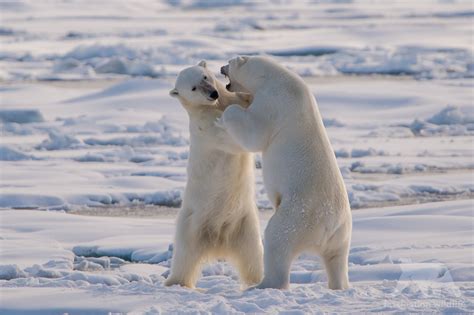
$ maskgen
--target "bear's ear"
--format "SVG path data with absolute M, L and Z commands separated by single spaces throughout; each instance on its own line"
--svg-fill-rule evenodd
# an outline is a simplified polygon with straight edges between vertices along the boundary
M 204 60 L 203 60 L 199 62 L 198 65 L 199 66 L 204 67 L 202 68 L 207 68 L 207 62 Z
M 170 89 L 169 95 L 172 97 L 177 97 L 179 94 L 176 88 L 175 88 L 171 90 Z
M 238 56 L 237 58 L 237 62 L 239 66 L 243 65 L 244 64 L 248 61 L 249 57 L 247 56 Z

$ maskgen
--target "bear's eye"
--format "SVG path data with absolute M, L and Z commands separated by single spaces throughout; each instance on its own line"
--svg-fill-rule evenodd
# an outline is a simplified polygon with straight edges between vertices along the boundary
M 195 91 L 196 89 L 196 87 L 194 87 L 193 86 L 192 91 Z
M 204 80 L 207 80 L 207 76 L 204 76 Z

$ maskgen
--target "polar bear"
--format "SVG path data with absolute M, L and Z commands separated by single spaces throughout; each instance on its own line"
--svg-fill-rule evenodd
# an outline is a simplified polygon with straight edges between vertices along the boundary
M 222 67 L 221 72 L 230 78 L 228 89 L 244 91 L 253 94 L 253 102 L 247 110 L 235 104 L 227 107 L 217 124 L 225 129 L 239 145 L 251 152 L 261 151 L 264 185 L 275 212 L 269 221 L 264 234 L 264 278 L 257 288 L 279 288 L 284 289 L 289 287 L 289 273 L 292 260 L 303 251 L 309 250 L 317 253 L 322 257 L 328 277 L 328 286 L 332 289 L 348 289 L 348 254 L 351 240 L 352 222 L 350 206 L 345 186 L 313 95 L 301 78 L 269 58 L 262 56 L 238 57 L 229 61 L 229 65 Z
M 171 269 L 171 273 L 165 283 L 167 286 L 176 284 L 193 288 L 200 274 L 201 266 L 204 261 L 214 258 L 227 258 L 237 267 L 242 281 L 248 285 L 259 283 L 263 276 L 263 251 L 254 188 L 254 159 L 252 154 L 244 150 L 232 140 L 226 132 L 214 124 L 216 118 L 220 117 L 224 108 L 230 104 L 235 103 L 245 106 L 249 106 L 249 95 L 242 93 L 232 93 L 226 90 L 224 85 L 218 81 L 207 67 L 205 61 L 201 61 L 197 66 L 187 68 L 179 73 L 174 90 L 169 91 L 171 96 L 177 97 L 189 115 L 190 151 L 187 169 L 187 180 L 182 207 L 178 215 Z

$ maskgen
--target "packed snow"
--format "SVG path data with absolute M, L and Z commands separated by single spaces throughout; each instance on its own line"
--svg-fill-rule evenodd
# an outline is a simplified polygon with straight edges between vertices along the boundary
M 357 312 L 402 313 L 407 312 L 474 313 L 474 288 L 472 248 L 474 179 L 473 142 L 474 136 L 472 19 L 474 12 L 471 1 L 453 0 L 401 1 L 329 0 L 311 1 L 194 0 L 150 1 L 0 0 L 0 180 L 0 313 L 80 313 L 101 314 L 111 312 L 154 313 L 284 313 Z M 224 261 L 205 266 L 196 292 L 178 287 L 164 288 L 163 280 L 169 272 L 175 217 L 183 196 L 189 150 L 188 118 L 182 106 L 168 95 L 180 70 L 205 58 L 220 80 L 219 67 L 238 54 L 267 54 L 303 77 L 316 98 L 346 185 L 354 217 L 354 234 L 350 258 L 351 289 L 343 291 L 328 291 L 320 260 L 310 253 L 297 258 L 291 270 L 291 291 L 264 290 L 242 291 L 235 270 Z M 256 156 L 256 194 L 263 229 L 272 211 L 262 183 L 260 155 Z
M 163 287 L 164 276 L 168 275 L 172 250 L 172 234 L 175 220 L 171 217 L 147 219 L 79 216 L 60 212 L 20 211 L 0 211 L 2 225 L 1 230 L 2 262 L 0 273 L 1 312 L 10 314 L 48 310 L 53 312 L 90 313 L 124 312 L 153 314 L 158 313 L 194 312 L 227 313 L 253 312 L 264 313 L 288 312 L 299 314 L 326 312 L 421 312 L 468 313 L 474 311 L 474 269 L 472 263 L 472 201 L 449 202 L 355 211 L 352 247 L 349 259 L 352 288 L 342 291 L 328 290 L 322 264 L 315 255 L 305 254 L 294 261 L 291 273 L 291 288 L 288 292 L 270 289 L 242 292 L 235 270 L 226 262 L 215 262 L 205 267 L 196 291 L 178 287 Z M 262 228 L 267 223 L 262 219 Z
M 103 88 L 74 88 L 70 82 L 61 87 L 46 85 L 17 83 L 15 88 L 10 88 L 2 92 L 5 107 L 22 107 L 22 95 L 34 93 L 45 96 L 35 102 L 44 118 L 43 122 L 16 123 L 15 128 L 10 127 L 11 123 L 4 123 L 1 151 L 3 188 L 0 203 L 5 207 L 72 209 L 88 206 L 145 202 L 154 204 L 179 206 L 185 183 L 189 141 L 186 115 L 183 109 L 166 94 L 173 84 L 165 79 L 150 80 L 142 78 L 126 80 Z M 314 90 L 323 114 L 327 119 L 326 124 L 348 188 L 353 208 L 373 206 L 419 196 L 428 201 L 437 200 L 440 194 L 430 192 L 450 191 L 441 195 L 472 197 L 474 186 L 468 175 L 470 171 L 459 177 L 459 172 L 472 169 L 472 111 L 470 107 L 470 89 L 438 82 L 411 81 L 408 89 L 405 82 L 382 79 L 365 84 L 353 79 L 342 79 L 339 83 L 309 82 Z M 257 195 L 259 207 L 269 208 L 258 168 L 257 173 Z M 398 96 L 392 91 L 386 91 L 384 96 L 370 90 L 384 86 L 406 90 L 404 96 Z M 52 197 L 51 204 L 37 203 L 32 195 Z M 413 190 L 421 173 L 426 191 Z M 403 182 L 402 186 L 393 189 L 395 182 Z M 379 177 L 376 184 L 368 174 Z M 361 105 L 367 114 L 362 116 Z M 444 176 L 443 182 L 438 181 L 439 176 Z M 449 102 L 458 106 L 445 106 Z

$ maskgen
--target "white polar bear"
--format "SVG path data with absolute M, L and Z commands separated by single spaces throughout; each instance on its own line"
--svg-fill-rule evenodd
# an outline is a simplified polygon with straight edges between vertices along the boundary
M 242 281 L 247 284 L 257 284 L 263 278 L 263 251 L 254 188 L 254 162 L 253 155 L 244 150 L 234 142 L 224 130 L 215 126 L 214 121 L 222 115 L 222 109 L 232 103 L 248 106 L 250 101 L 246 93 L 232 93 L 226 90 L 223 84 L 216 80 L 212 72 L 207 69 L 206 64 L 203 60 L 199 65 L 188 68 L 179 73 L 175 87 L 169 94 L 178 98 L 189 115 L 190 145 L 190 152 L 187 170 L 187 180 L 182 207 L 177 218 L 177 225 L 171 269 L 171 273 L 165 284 L 170 285 L 177 284 L 193 288 L 200 274 L 201 266 L 204 261 L 214 258 L 227 258 L 236 265 Z
M 319 253 L 323 259 L 327 273 L 329 289 L 348 289 L 348 254 L 350 245 L 352 226 L 351 211 L 345 186 L 313 95 L 302 79 L 298 76 L 267 57 L 257 57 L 238 57 L 230 61 L 229 65 L 222 67 L 221 72 L 230 78 L 229 90 L 240 89 L 253 95 L 254 99 L 248 110 L 236 105 L 228 106 L 218 123 L 231 135 L 234 140 L 249 151 L 262 151 L 262 163 L 264 184 L 275 211 L 266 228 L 264 239 L 264 278 L 257 288 L 288 288 L 290 266 L 293 259 L 304 250 L 311 250 Z

